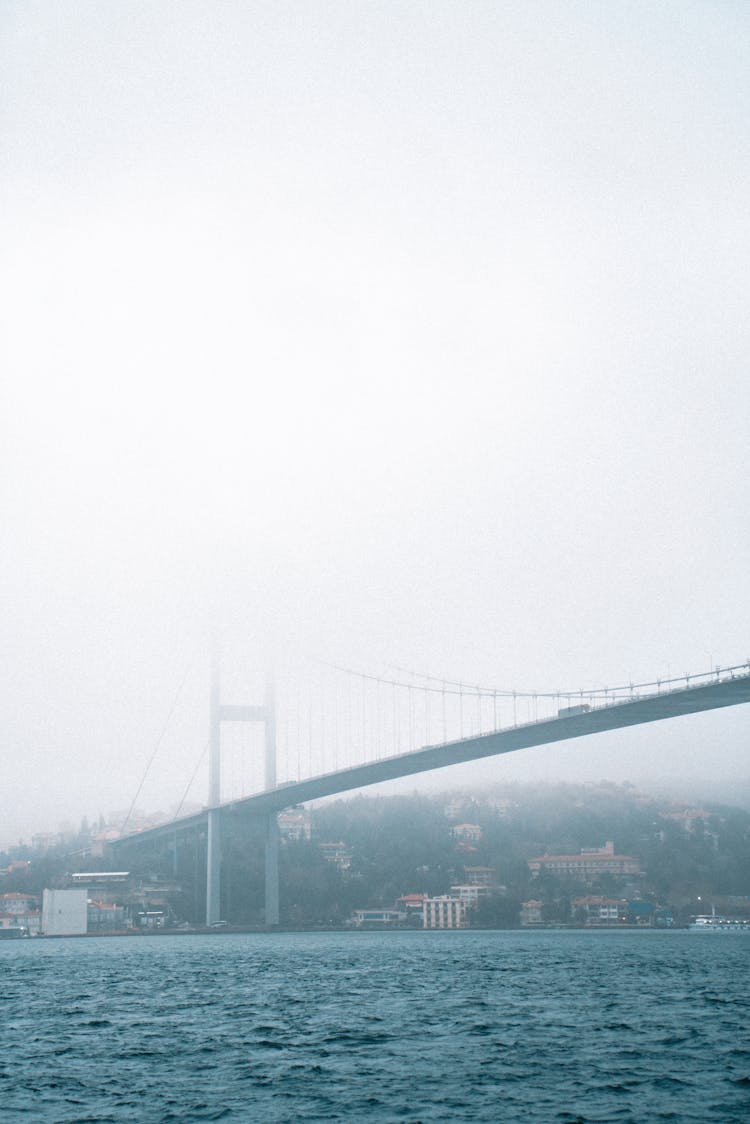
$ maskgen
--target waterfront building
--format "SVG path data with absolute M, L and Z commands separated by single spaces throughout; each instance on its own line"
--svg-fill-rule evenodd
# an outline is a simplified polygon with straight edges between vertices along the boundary
M 68 877 L 72 887 L 79 887 L 108 889 L 128 887 L 130 883 L 130 871 L 94 871 L 73 873 Z
M 126 927 L 126 913 L 123 906 L 93 900 L 89 900 L 87 904 L 87 932 L 92 933 L 109 933 L 123 931 Z
M 421 918 L 422 912 L 422 905 L 426 895 L 423 893 L 413 893 L 404 895 L 396 899 L 395 908 L 405 913 L 407 919 L 416 915 Z
M 402 924 L 406 921 L 406 913 L 396 909 L 378 908 L 370 909 L 355 909 L 350 923 L 356 927 L 391 926 Z
M 466 903 L 455 897 L 445 895 L 432 898 L 425 898 L 422 904 L 423 914 L 423 928 L 428 929 L 453 929 L 466 928 L 468 924 L 467 916 L 468 908 Z
M 521 911 L 520 922 L 522 926 L 541 925 L 543 921 L 542 912 L 542 902 L 538 900 L 533 899 L 521 903 Z
M 162 929 L 167 925 L 169 918 L 169 914 L 167 910 L 163 909 L 145 909 L 137 912 L 135 919 L 138 928 L 148 930 L 155 930 Z
M 25 914 L 39 910 L 39 900 L 37 896 L 19 892 L 7 892 L 0 895 L 0 912 L 6 912 L 10 914 Z
M 43 893 L 41 930 L 44 935 L 51 936 L 84 935 L 87 931 L 87 893 L 85 889 L 45 889 Z
M 635 899 L 627 902 L 627 918 L 630 923 L 641 925 L 653 925 L 656 912 L 656 907 L 654 903 L 640 899 Z
M 38 934 L 41 926 L 41 912 L 38 910 L 22 912 L 17 911 L 11 912 L 0 912 L 0 929 L 24 929 L 32 936 Z
M 571 904 L 574 919 L 581 921 L 588 925 L 610 925 L 624 922 L 626 918 L 627 906 L 627 900 L 609 898 L 602 896 L 591 895 L 574 898 Z

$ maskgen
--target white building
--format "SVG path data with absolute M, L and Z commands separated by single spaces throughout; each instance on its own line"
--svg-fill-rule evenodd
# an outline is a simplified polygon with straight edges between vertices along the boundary
M 537 925 L 541 925 L 543 921 L 543 904 L 540 900 L 532 899 L 522 903 L 521 908 L 521 920 L 520 922 L 522 926 Z
M 625 919 L 627 911 L 627 901 L 620 899 L 612 899 L 601 896 L 587 896 L 575 898 L 572 903 L 574 916 L 584 920 L 586 924 L 613 924 Z
M 458 823 L 452 829 L 452 835 L 454 839 L 460 842 L 471 844 L 481 842 L 482 834 L 482 829 L 480 825 L 469 823 Z
M 340 841 L 336 842 L 323 842 L 318 845 L 325 860 L 335 865 L 342 871 L 348 870 L 351 866 L 352 856 L 351 852 L 346 843 Z
M 45 889 L 43 893 L 41 931 L 45 936 L 85 935 L 87 931 L 87 893 L 86 889 L 62 890 L 53 890 Z
M 403 924 L 406 920 L 406 913 L 395 909 L 383 908 L 374 908 L 370 909 L 356 909 L 350 923 L 358 927 L 365 927 L 371 925 L 383 926 Z
M 484 886 L 489 887 L 495 884 L 495 877 L 496 871 L 494 867 L 474 866 L 464 866 L 465 879 L 467 884 Z
M 31 895 L 18 892 L 7 892 L 0 895 L 0 911 L 12 914 L 28 914 L 29 912 L 38 911 L 39 907 L 39 900 L 35 895 Z
M 455 929 L 467 927 L 467 903 L 457 898 L 445 895 L 434 898 L 425 898 L 422 904 L 423 928 L 428 929 Z
M 538 876 L 542 871 L 561 877 L 569 877 L 584 881 L 592 880 L 605 874 L 618 875 L 632 875 L 641 873 L 639 861 L 634 857 L 615 853 L 613 841 L 607 841 L 602 848 L 583 848 L 579 855 L 544 855 L 527 860 L 527 864 L 533 876 Z
M 304 840 L 310 841 L 312 832 L 311 815 L 309 808 L 296 806 L 278 813 L 277 819 L 280 835 L 283 840 L 299 841 Z
M 455 897 L 464 902 L 470 907 L 474 908 L 478 905 L 480 901 L 485 899 L 489 896 L 490 888 L 485 886 L 470 884 L 451 885 L 450 890 L 451 897 Z

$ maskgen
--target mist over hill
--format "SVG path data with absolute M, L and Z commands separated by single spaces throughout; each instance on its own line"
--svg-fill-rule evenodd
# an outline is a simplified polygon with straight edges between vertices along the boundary
M 469 923 L 491 927 L 516 927 L 534 904 L 539 923 L 567 924 L 585 921 L 595 903 L 623 921 L 629 916 L 664 917 L 679 925 L 713 905 L 739 915 L 750 915 L 750 810 L 707 799 L 693 801 L 644 793 L 632 784 L 501 784 L 481 790 L 454 790 L 436 794 L 356 795 L 280 813 L 281 925 L 294 927 L 347 925 L 358 909 L 406 907 L 405 900 L 461 893 L 473 900 Z M 92 841 L 107 831 L 101 821 L 92 829 L 86 823 L 65 839 L 49 837 L 43 847 L 20 845 L 0 855 L 0 891 L 40 892 L 46 887 L 63 885 L 74 870 L 109 869 L 107 853 L 97 852 Z M 228 823 L 223 844 L 224 915 L 238 925 L 262 926 L 264 870 L 261 838 Z M 133 877 L 151 879 L 174 922 L 203 923 L 205 883 L 199 842 L 187 844 L 177 877 L 169 849 L 133 861 Z

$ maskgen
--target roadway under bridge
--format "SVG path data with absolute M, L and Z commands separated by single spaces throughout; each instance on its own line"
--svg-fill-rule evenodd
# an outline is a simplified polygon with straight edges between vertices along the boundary
M 134 854 L 143 847 L 151 849 L 161 841 L 174 846 L 185 833 L 209 832 L 212 819 L 219 839 L 218 823 L 255 823 L 266 835 L 266 921 L 271 925 L 278 923 L 278 873 L 276 817 L 279 812 L 294 805 L 449 766 L 591 735 L 750 702 L 750 674 L 717 677 L 716 681 L 603 705 L 489 733 L 438 744 L 278 786 L 259 793 L 204 809 L 199 813 L 124 837 L 109 844 L 113 854 Z M 213 920 L 219 919 L 214 905 Z M 218 887 L 213 889 L 218 901 Z

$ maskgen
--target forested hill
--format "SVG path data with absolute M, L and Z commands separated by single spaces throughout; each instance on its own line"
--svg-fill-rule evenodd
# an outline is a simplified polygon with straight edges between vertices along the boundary
M 404 895 L 446 895 L 484 883 L 481 899 L 471 911 L 470 924 L 504 927 L 531 922 L 521 903 L 536 903 L 538 923 L 586 923 L 595 899 L 617 904 L 617 917 L 685 924 L 691 916 L 715 908 L 735 916 L 750 916 L 750 811 L 709 802 L 689 804 L 646 795 L 629 785 L 508 786 L 478 793 L 446 792 L 440 795 L 357 796 L 281 813 L 281 923 L 292 927 L 346 925 L 356 909 L 393 908 Z M 84 823 L 80 832 L 42 851 L 21 845 L 0 856 L 0 891 L 40 894 L 44 887 L 65 886 L 71 870 L 107 868 L 108 856 L 92 857 L 87 828 Z M 260 836 L 227 829 L 223 849 L 224 908 L 234 924 L 263 924 L 264 862 Z M 160 859 L 132 872 L 135 882 L 156 878 L 159 884 L 176 883 L 169 902 L 173 920 L 199 923 L 204 915 L 205 876 L 199 851 L 190 854 L 175 883 L 170 852 L 165 850 Z M 581 852 L 602 857 L 582 871 Z M 413 911 L 408 922 L 421 923 L 421 912 Z M 560 869 L 563 855 L 569 869 Z
M 576 893 L 634 897 L 670 907 L 677 920 L 701 910 L 701 903 L 730 901 L 734 912 L 743 912 L 750 893 L 750 812 L 730 806 L 676 803 L 643 794 L 630 785 L 590 785 L 514 786 L 477 794 L 463 793 L 342 799 L 311 810 L 309 825 L 311 839 L 286 842 L 283 858 L 288 920 L 341 921 L 353 908 L 392 905 L 397 897 L 410 893 L 441 894 L 467 880 L 466 867 L 490 867 L 498 896 L 514 904 L 512 909 L 499 909 L 498 921 L 511 915 L 519 902 L 533 896 L 545 901 L 548 918 L 569 919 L 570 903 Z M 527 861 L 542 855 L 579 855 L 582 850 L 602 848 L 610 840 L 616 853 L 637 859 L 640 874 L 626 878 L 606 874 L 584 882 L 543 871 L 534 878 Z

